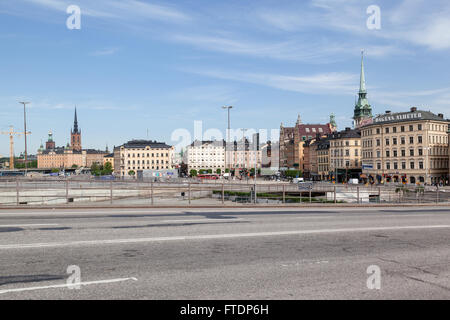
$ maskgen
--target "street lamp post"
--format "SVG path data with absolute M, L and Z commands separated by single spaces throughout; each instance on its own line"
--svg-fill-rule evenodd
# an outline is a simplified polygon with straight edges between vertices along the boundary
M 225 171 L 226 173 L 227 161 L 227 149 L 228 143 L 230 139 L 230 129 L 231 131 L 230 124 L 230 109 L 234 108 L 232 107 L 234 106 L 223 106 L 222 109 L 227 109 L 228 119 L 227 137 L 226 140 L 227 140 L 225 144 Z M 229 171 L 229 175 L 228 177 L 230 181 L 231 179 L 231 167 L 230 165 Z
M 26 105 L 30 103 L 31 102 L 20 102 L 18 103 L 23 104 L 24 110 L 24 125 L 25 149 L 24 155 L 25 171 L 25 176 L 27 176 L 27 166 L 28 168 L 27 161 L 27 134 L 26 117 Z

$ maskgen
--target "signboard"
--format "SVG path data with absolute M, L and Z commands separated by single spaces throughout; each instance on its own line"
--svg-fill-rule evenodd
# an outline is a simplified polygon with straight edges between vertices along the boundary
M 392 115 L 388 115 L 380 116 L 374 119 L 375 124 L 376 123 L 389 122 L 395 121 L 410 120 L 414 120 L 421 119 L 422 117 L 422 113 L 420 112 L 414 112 L 412 113 L 404 113 Z
M 369 170 L 373 169 L 373 165 L 371 164 L 363 164 L 362 167 L 363 170 Z

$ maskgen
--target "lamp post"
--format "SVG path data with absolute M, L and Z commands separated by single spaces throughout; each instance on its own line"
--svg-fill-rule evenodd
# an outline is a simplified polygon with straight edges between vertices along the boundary
M 25 149 L 24 155 L 25 171 L 25 176 L 27 176 L 27 139 L 27 135 L 26 118 L 26 105 L 30 103 L 31 102 L 20 102 L 18 103 L 23 104 L 24 110 L 24 125 Z
M 228 121 L 227 136 L 225 146 L 225 171 L 226 173 L 227 161 L 227 149 L 228 143 L 230 139 L 230 129 L 231 131 L 230 124 L 230 110 L 234 107 L 232 106 L 223 106 L 222 109 L 226 109 L 227 111 Z M 231 177 L 231 167 L 230 165 L 229 172 L 229 181 Z

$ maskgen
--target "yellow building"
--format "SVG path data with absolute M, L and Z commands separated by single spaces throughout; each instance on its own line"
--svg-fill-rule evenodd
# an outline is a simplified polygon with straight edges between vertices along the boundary
M 343 131 L 337 132 L 329 136 L 330 140 L 330 148 L 329 152 L 330 156 L 330 169 L 332 177 L 338 177 L 338 182 L 346 182 L 351 178 L 359 178 L 360 176 L 362 164 L 361 161 L 361 132 L 358 130 L 347 128 Z
M 416 108 L 411 108 L 410 112 L 394 113 L 388 112 L 373 119 L 373 123 L 362 127 L 362 145 L 364 174 L 370 179 L 376 182 L 387 182 L 420 184 L 448 183 L 449 165 L 449 121 L 441 114 L 436 115 L 428 111 L 421 111 Z
M 172 160 L 173 159 L 174 147 L 168 145 L 160 142 L 143 140 L 132 140 L 121 146 L 114 148 L 114 166 L 116 175 L 123 177 L 128 176 L 130 172 L 136 173 L 141 170 L 168 170 L 173 169 Z
M 109 162 L 112 166 L 113 171 L 114 169 L 114 153 L 110 154 L 108 154 L 103 157 L 103 165 L 104 165 Z

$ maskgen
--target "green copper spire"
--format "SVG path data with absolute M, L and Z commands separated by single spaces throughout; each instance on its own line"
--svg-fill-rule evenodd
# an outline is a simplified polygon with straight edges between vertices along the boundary
M 361 63 L 360 86 L 358 96 L 358 100 L 355 105 L 354 113 L 355 127 L 359 127 L 364 120 L 372 118 L 372 110 L 371 106 L 368 101 L 367 97 L 367 93 L 365 80 L 364 61 L 364 51 L 362 51 Z
M 365 80 L 364 65 L 364 52 L 362 49 L 361 54 L 361 66 L 360 83 L 360 88 L 359 93 L 367 93 L 366 88 Z

